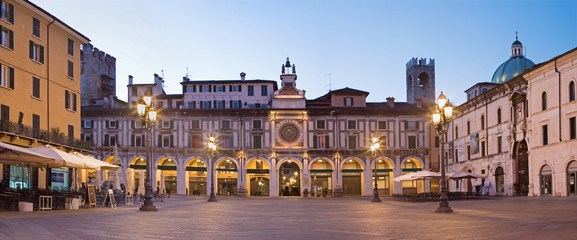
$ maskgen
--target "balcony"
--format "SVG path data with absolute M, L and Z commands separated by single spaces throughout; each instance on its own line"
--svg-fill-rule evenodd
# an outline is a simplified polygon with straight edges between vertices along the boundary
M 80 151 L 81 150 L 89 150 L 91 147 L 91 143 L 83 141 L 79 139 L 70 138 L 61 132 L 59 128 L 54 128 L 49 131 L 39 129 L 29 126 L 10 121 L 2 120 L 0 123 L 0 138 L 9 137 L 13 141 L 16 139 L 22 139 L 27 140 L 31 142 L 30 144 L 35 143 L 41 143 L 42 145 L 49 144 L 69 148 Z

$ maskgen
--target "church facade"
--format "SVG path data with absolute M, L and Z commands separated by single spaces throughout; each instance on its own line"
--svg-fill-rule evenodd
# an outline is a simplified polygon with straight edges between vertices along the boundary
M 315 99 L 306 99 L 304 90 L 298 89 L 296 67 L 287 59 L 281 70 L 279 89 L 276 81 L 255 79 L 248 80 L 243 72 L 239 80 L 190 80 L 185 77 L 182 82 L 182 94 L 166 94 L 162 86 L 164 80 L 156 74 L 152 84 L 135 84 L 129 76 L 128 103 L 111 106 L 82 106 L 82 134 L 84 139 L 92 143 L 95 157 L 112 162 L 115 147 L 120 161 L 113 163 L 122 165 L 122 174 L 129 168 L 145 172 L 145 134 L 136 112 L 136 106 L 144 95 L 153 96 L 154 106 L 160 111 L 151 137 L 153 170 L 152 177 L 153 189 L 157 188 L 162 176 L 171 193 L 194 195 L 208 195 L 214 183 L 216 195 L 261 196 L 300 196 L 306 191 L 318 195 L 325 191 L 334 196 L 371 196 L 373 188 L 373 172 L 376 172 L 380 195 L 390 195 L 396 193 L 421 192 L 425 188 L 439 189 L 437 182 L 423 186 L 422 181 L 392 182 L 393 178 L 407 172 L 425 170 L 438 170 L 438 147 L 430 119 L 430 105 L 435 99 L 434 60 L 413 59 L 407 63 L 407 102 L 396 102 L 392 96 L 381 102 L 366 102 L 369 92 L 348 88 L 335 90 Z M 215 137 L 217 145 L 216 153 L 212 159 L 207 146 L 209 137 Z M 369 149 L 373 138 L 377 138 L 381 147 L 373 156 Z M 136 188 L 141 180 L 137 172 L 133 182 Z M 109 173 L 104 171 L 102 180 L 108 180 Z

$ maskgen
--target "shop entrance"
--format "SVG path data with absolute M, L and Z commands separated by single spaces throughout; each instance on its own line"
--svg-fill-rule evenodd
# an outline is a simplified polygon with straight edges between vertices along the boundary
M 327 189 L 327 195 L 332 196 L 332 184 L 333 186 L 332 177 L 332 167 L 330 163 L 326 160 L 320 159 L 312 163 L 310 173 L 311 190 L 310 191 L 311 196 L 317 196 L 322 195 L 323 189 Z
M 519 185 L 519 190 L 516 194 L 526 196 L 528 193 L 527 189 L 529 185 L 528 154 L 528 149 L 526 141 L 521 141 L 517 149 L 516 160 L 517 158 L 517 182 Z
M 269 166 L 264 160 L 260 159 L 254 159 L 248 163 L 247 168 L 247 175 L 249 180 L 248 184 L 247 189 L 249 196 L 270 196 L 269 181 Z
M 548 165 L 546 165 L 542 167 L 541 172 L 541 194 L 544 195 L 548 195 L 552 194 L 552 170 L 550 166 Z
M 573 161 L 568 165 L 567 172 L 567 178 L 568 194 L 576 194 L 577 192 L 576 184 L 577 182 L 577 161 Z
M 300 196 L 300 168 L 298 164 L 292 160 L 288 160 L 280 165 L 279 170 L 279 186 L 280 196 Z
M 193 159 L 189 161 L 186 167 L 186 179 L 188 179 L 186 189 L 186 193 L 189 195 L 207 195 L 207 170 L 206 165 L 203 160 L 197 159 Z
M 216 169 L 217 175 L 217 185 L 216 194 L 221 195 L 236 195 L 237 183 L 237 167 L 235 163 L 229 159 L 220 161 Z
M 342 170 L 343 195 L 344 196 L 362 196 L 362 182 L 363 170 L 361 165 L 355 160 L 350 160 L 346 161 L 343 165 Z

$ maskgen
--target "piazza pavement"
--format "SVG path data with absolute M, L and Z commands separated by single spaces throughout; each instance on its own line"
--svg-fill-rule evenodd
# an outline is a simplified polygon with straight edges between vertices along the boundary
M 105 208 L 70 210 L 57 210 L 49 212 L 0 212 L 0 239 L 277 239 L 577 239 L 577 197 L 490 197 L 486 199 L 454 201 L 449 203 L 455 212 L 448 214 L 435 214 L 438 202 L 403 202 L 384 197 L 382 203 L 372 203 L 370 198 L 348 198 L 252 197 L 248 198 L 218 197 L 218 202 L 207 202 L 207 197 L 174 196 L 164 202 L 155 203 L 159 212 L 140 212 L 138 203 L 133 206 L 122 206 L 115 209 Z

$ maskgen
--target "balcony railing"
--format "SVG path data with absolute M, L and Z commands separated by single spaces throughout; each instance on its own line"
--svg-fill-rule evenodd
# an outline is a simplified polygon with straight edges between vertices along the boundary
M 71 138 L 62 133 L 59 128 L 54 128 L 49 131 L 31 127 L 31 126 L 16 123 L 11 121 L 1 120 L 0 123 L 0 134 L 4 134 L 22 138 L 28 138 L 31 140 L 35 140 L 47 143 L 54 144 L 69 146 L 77 148 L 86 149 L 91 149 L 91 143 L 80 140 L 82 139 L 77 139 Z

